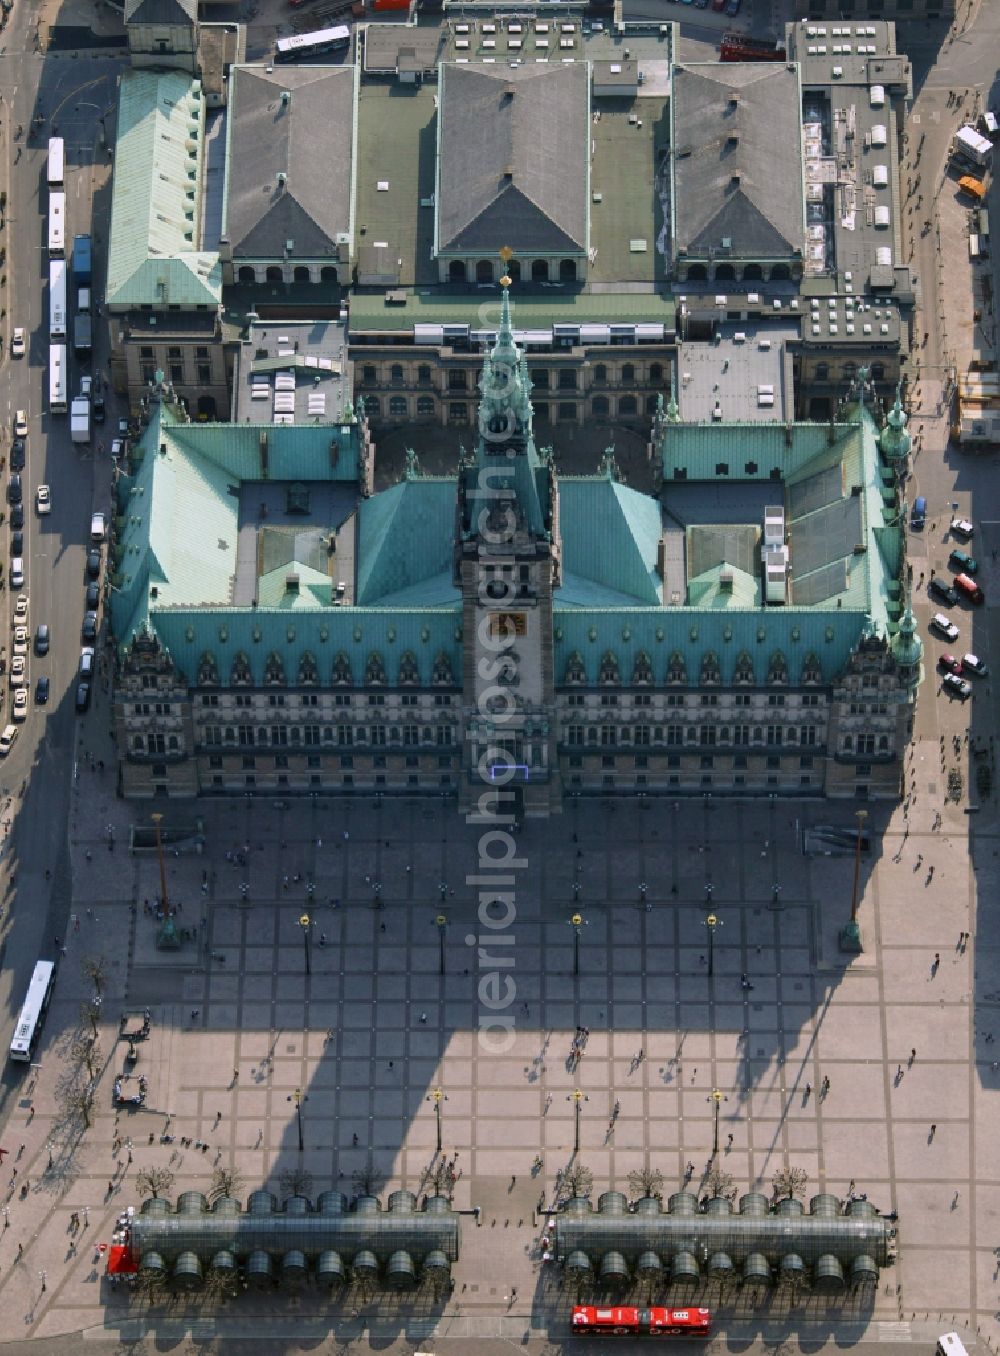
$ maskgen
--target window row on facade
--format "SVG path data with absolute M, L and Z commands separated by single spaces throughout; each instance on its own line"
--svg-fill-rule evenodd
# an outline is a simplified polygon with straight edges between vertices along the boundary
M 572 258 L 555 259 L 547 258 L 537 258 L 524 260 L 513 258 L 504 263 L 496 259 L 481 258 L 477 259 L 450 259 L 446 261 L 445 277 L 448 282 L 457 283 L 474 282 L 478 284 L 498 283 L 504 273 L 515 284 L 521 281 L 575 283 L 582 274 L 582 262 Z
M 677 276 L 679 280 L 692 282 L 779 281 L 790 281 L 794 275 L 789 264 L 781 262 L 770 264 L 757 263 L 721 262 L 710 264 L 699 262 L 677 262 Z
M 529 370 L 534 391 L 551 390 L 588 393 L 594 387 L 664 385 L 666 370 L 664 362 L 654 361 L 648 364 L 630 362 L 616 363 L 598 362 L 586 370 L 576 365 L 550 367 L 535 366 Z M 362 391 L 371 388 L 382 390 L 395 387 L 441 387 L 448 392 L 475 391 L 479 371 L 472 368 L 450 366 L 443 368 L 426 363 L 380 363 L 366 362 L 356 366 L 356 373 Z
M 637 746 L 723 745 L 742 746 L 777 746 L 788 744 L 811 746 L 822 745 L 825 741 L 825 728 L 814 725 L 751 725 L 681 724 L 620 726 L 612 724 L 593 726 L 570 724 L 563 731 L 567 746 L 607 747 L 622 744 Z
M 240 284 L 337 284 L 340 280 L 339 267 L 329 264 L 294 264 L 286 262 L 265 265 L 241 264 L 236 268 L 236 281 Z
M 587 400 L 562 401 L 551 404 L 546 401 L 533 402 L 535 426 L 553 423 L 582 423 L 588 415 L 598 418 L 636 418 L 642 412 L 651 416 L 657 408 L 657 395 L 651 395 L 642 400 L 629 393 L 614 398 L 604 395 L 593 395 Z M 381 419 L 441 419 L 454 426 L 469 425 L 475 417 L 476 405 L 463 401 L 449 401 L 433 396 L 418 396 L 414 398 L 398 395 L 387 397 L 365 393 L 363 397 L 367 417 L 374 421 Z

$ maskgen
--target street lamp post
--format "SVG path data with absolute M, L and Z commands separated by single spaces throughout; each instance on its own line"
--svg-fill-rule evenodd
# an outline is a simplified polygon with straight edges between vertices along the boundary
M 307 977 L 311 973 L 310 934 L 311 924 L 312 920 L 308 914 L 303 913 L 298 920 L 303 933 L 305 960 L 305 969 Z
M 439 975 L 445 976 L 445 939 L 447 922 L 447 918 L 444 914 L 440 914 L 435 918 L 439 933 Z
M 708 943 L 708 974 L 710 978 L 714 973 L 714 939 L 716 926 L 718 925 L 718 919 L 714 913 L 709 913 L 705 920 Z
M 155 839 L 159 870 L 161 889 L 161 898 L 164 917 L 169 919 L 171 910 L 169 906 L 164 859 L 162 845 L 161 830 L 162 812 L 153 812 L 150 817 L 154 825 Z
M 860 867 L 864 825 L 867 818 L 867 810 L 857 810 L 856 815 L 858 824 L 856 840 L 851 912 L 850 920 L 840 931 L 840 947 L 844 951 L 859 955 L 863 950 L 863 944 L 858 920 Z
M 308 1095 L 302 1094 L 301 1089 L 296 1088 L 294 1093 L 288 1096 L 287 1101 L 294 1101 L 297 1123 L 298 1145 L 299 1151 L 303 1153 L 304 1147 L 303 1129 L 302 1118 L 302 1102 L 308 1099 Z
M 580 930 L 583 922 L 582 915 L 578 913 L 574 913 L 571 917 L 570 921 L 574 931 L 574 966 L 573 970 L 574 976 L 579 976 L 580 970 Z
M 572 1094 L 575 1111 L 574 1144 L 574 1152 L 579 1152 L 580 1144 L 581 1108 L 584 1095 L 581 1090 L 577 1089 Z
M 720 1107 L 722 1096 L 721 1092 L 716 1088 L 712 1093 L 712 1097 L 714 1104 L 714 1125 L 713 1148 L 713 1156 L 717 1155 L 719 1150 L 719 1131 Z
M 432 1091 L 430 1099 L 434 1102 L 436 1121 L 436 1147 L 438 1152 L 441 1152 L 443 1143 L 442 1120 L 442 1103 L 445 1099 L 445 1095 L 439 1086 Z

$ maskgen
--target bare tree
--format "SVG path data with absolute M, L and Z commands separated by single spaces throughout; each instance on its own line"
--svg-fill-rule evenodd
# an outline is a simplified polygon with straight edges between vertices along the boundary
M 245 1180 L 243 1173 L 238 1168 L 218 1166 L 214 1170 L 209 1194 L 210 1200 L 214 1201 L 222 1197 L 235 1197 L 242 1190 Z
M 713 1160 L 712 1164 L 704 1178 L 704 1189 L 713 1197 L 730 1196 L 730 1192 L 734 1192 L 734 1180 L 731 1174 L 723 1170 L 719 1164 Z
M 631 1171 L 628 1176 L 629 1187 L 636 1197 L 652 1197 L 661 1200 L 664 1182 L 663 1173 L 658 1169 L 651 1167 L 647 1164 L 640 1168 Z
M 155 1166 L 140 1169 L 135 1178 L 136 1189 L 140 1196 L 148 1195 L 155 1199 L 162 1194 L 169 1192 L 174 1182 L 174 1173 L 167 1167 Z
M 89 1078 L 93 1080 L 103 1060 L 103 1053 L 99 1042 L 95 1035 L 86 1035 L 75 1040 L 70 1050 L 70 1056 L 74 1064 L 85 1069 Z
M 425 1171 L 424 1180 L 428 1186 L 433 1188 L 436 1195 L 451 1195 L 457 1180 L 457 1175 L 453 1164 L 450 1160 L 442 1158 L 436 1161 L 430 1168 Z
M 72 1120 L 81 1119 L 86 1130 L 92 1126 L 92 1116 L 95 1094 L 92 1082 L 77 1077 L 66 1081 L 60 1092 L 61 1107 L 65 1115 Z
M 352 1175 L 352 1180 L 356 1194 L 363 1195 L 377 1196 L 385 1184 L 385 1175 L 370 1158 L 365 1166 L 354 1171 Z
M 573 1197 L 589 1198 L 593 1190 L 593 1174 L 590 1169 L 578 1161 L 574 1161 L 563 1175 L 562 1185 L 567 1188 Z
M 797 1196 L 804 1196 L 808 1177 L 806 1170 L 796 1167 L 785 1166 L 777 1171 L 772 1180 L 772 1184 L 776 1198 L 781 1197 L 791 1199 Z
M 102 997 L 103 989 L 107 979 L 107 959 L 103 956 L 88 956 L 82 960 L 81 967 L 84 977 L 89 979 L 93 982 L 97 996 Z
M 92 1001 L 80 1003 L 79 1014 L 81 1022 L 89 1026 L 92 1037 L 96 1038 L 98 1031 L 98 1025 L 100 1013 L 99 1007 L 95 1007 Z
M 284 1196 L 309 1196 L 311 1192 L 313 1183 L 312 1174 L 306 1169 L 295 1165 L 284 1169 L 280 1175 L 279 1181 L 281 1191 Z

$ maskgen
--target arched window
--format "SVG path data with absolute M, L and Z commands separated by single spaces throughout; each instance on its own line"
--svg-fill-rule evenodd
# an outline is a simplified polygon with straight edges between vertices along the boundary
M 870 370 L 871 380 L 880 382 L 885 380 L 885 365 L 881 362 L 872 362 Z
M 660 362 L 655 362 L 650 365 L 649 374 L 649 380 L 651 384 L 661 384 L 663 380 L 663 366 Z
M 621 381 L 627 383 L 634 383 L 635 379 L 635 366 L 631 363 L 626 363 L 622 365 L 621 374 Z
M 716 266 L 715 271 L 715 277 L 716 281 L 735 281 L 735 267 L 730 263 L 721 263 Z
M 521 280 L 521 268 L 520 261 L 516 259 L 508 259 L 506 266 L 506 273 L 513 283 Z
M 452 260 L 449 264 L 448 278 L 450 282 L 465 282 L 467 278 L 466 266 L 464 260 Z
M 597 363 L 594 369 L 594 380 L 595 384 L 605 384 L 607 381 L 607 366 L 603 363 Z
M 576 264 L 574 260 L 570 259 L 564 259 L 560 261 L 559 270 L 559 275 L 560 281 L 566 283 L 576 281 Z
M 547 281 L 549 274 L 548 264 L 546 260 L 537 259 L 532 261 L 531 272 L 531 281 L 536 282 Z
M 688 280 L 694 282 L 701 282 L 707 280 L 707 267 L 703 264 L 696 263 L 689 266 L 687 273 Z
M 416 411 L 418 417 L 423 418 L 433 417 L 435 410 L 435 403 L 433 397 L 426 396 L 422 396 L 417 399 Z
M 595 396 L 592 401 L 592 411 L 595 416 L 607 416 L 609 412 L 609 402 L 607 397 L 603 396 Z
M 275 265 L 267 266 L 266 273 L 266 281 L 273 283 L 281 283 L 283 280 L 282 270 L 280 266 Z
M 488 283 L 493 281 L 494 273 L 494 269 L 492 260 L 486 259 L 480 259 L 476 265 L 476 281 L 479 283 Z
M 377 383 L 377 370 L 375 364 L 365 364 L 362 369 L 362 380 L 364 384 L 369 385 Z
M 407 416 L 407 402 L 405 397 L 399 396 L 392 396 L 389 402 L 389 410 L 390 416 L 398 418 Z
M 790 267 L 786 264 L 779 263 L 772 266 L 770 277 L 772 281 L 785 281 L 790 279 Z
M 380 414 L 380 401 L 378 397 L 374 395 L 365 395 L 364 399 L 365 411 L 366 415 L 370 418 L 378 418 Z
M 299 265 L 295 266 L 293 275 L 295 283 L 310 283 L 310 271 L 308 266 Z
M 390 381 L 392 385 L 399 386 L 404 385 L 404 370 L 401 364 L 396 363 L 391 366 L 390 373 Z
M 430 385 L 432 377 L 431 366 L 424 364 L 418 365 L 417 374 L 418 385 Z
M 254 267 L 247 265 L 239 267 L 238 274 L 238 283 L 254 283 L 256 280 L 256 273 Z
M 637 414 L 637 406 L 636 397 L 629 395 L 625 395 L 619 401 L 619 413 L 625 416 Z
M 829 364 L 825 362 L 816 363 L 814 374 L 815 379 L 819 381 L 825 381 L 829 379 Z
M 743 273 L 743 279 L 746 281 L 754 281 L 763 280 L 763 270 L 761 265 L 756 263 L 749 263 L 744 266 Z
M 321 268 L 321 282 L 325 283 L 336 284 L 338 281 L 338 272 L 335 266 L 325 266 Z

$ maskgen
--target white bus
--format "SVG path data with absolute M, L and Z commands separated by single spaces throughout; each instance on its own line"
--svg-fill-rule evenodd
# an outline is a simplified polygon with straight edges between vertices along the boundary
M 52 992 L 56 969 L 55 962 L 42 960 L 36 963 L 21 1013 L 16 1025 L 10 1048 L 10 1058 L 15 1061 L 30 1062 L 33 1051 Z
M 51 342 L 61 341 L 65 342 L 67 335 L 67 264 L 65 259 L 50 259 L 49 270 L 49 289 L 50 337 Z
M 48 232 L 48 251 L 50 256 L 62 258 L 65 252 L 65 194 L 61 192 L 51 192 L 49 199 Z
M 68 409 L 68 398 L 67 349 L 65 343 L 51 345 L 49 349 L 49 409 L 51 414 L 66 414 Z
M 49 189 L 62 189 L 64 185 L 65 157 L 64 139 L 60 137 L 51 137 L 48 143 L 47 170 L 47 181 Z
M 276 43 L 276 58 L 279 62 L 301 59 L 349 49 L 351 40 L 351 29 L 347 26 L 342 25 L 278 39 Z

